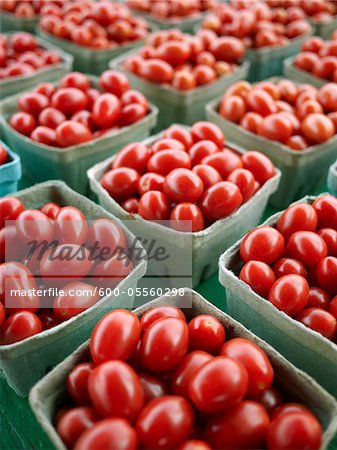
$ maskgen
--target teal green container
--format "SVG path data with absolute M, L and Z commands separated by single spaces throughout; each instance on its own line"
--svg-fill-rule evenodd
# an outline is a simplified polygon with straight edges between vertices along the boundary
M 22 173 L 21 170 L 21 163 L 20 158 L 17 154 L 13 152 L 1 141 L 0 142 L 1 146 L 5 148 L 9 156 L 9 161 L 4 164 L 0 166 L 0 197 L 13 193 L 17 191 L 18 182 L 21 178 Z
M 15 14 L 1 10 L 0 11 L 0 32 L 13 31 L 24 31 L 34 33 L 37 25 L 39 21 L 39 17 L 40 16 L 36 15 L 31 18 L 24 18 L 15 16 Z
M 330 38 L 333 32 L 337 30 L 337 16 L 334 16 L 333 20 L 330 22 L 326 23 L 320 22 L 310 19 L 310 22 L 313 27 L 314 31 L 314 34 L 321 37 L 326 40 Z
M 329 192 L 330 192 L 337 197 L 337 158 L 336 161 L 330 168 L 328 178 L 328 186 Z
M 294 64 L 295 57 L 291 57 L 284 61 L 283 72 L 284 76 L 299 83 L 308 83 L 318 88 L 324 86 L 329 81 L 315 76 L 309 72 L 297 68 Z

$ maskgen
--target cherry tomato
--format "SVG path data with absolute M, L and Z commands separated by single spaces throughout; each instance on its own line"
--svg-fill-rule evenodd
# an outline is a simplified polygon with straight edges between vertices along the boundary
M 94 122 L 98 127 L 103 128 L 108 128 L 113 126 L 117 121 L 119 117 L 121 112 L 121 108 L 119 99 L 113 94 L 107 93 L 99 96 L 99 97 L 94 103 L 92 110 L 92 117 Z
M 6 311 L 2 303 L 0 301 L 0 329 L 3 324 L 5 320 L 6 316 Z
M 189 334 L 190 349 L 195 350 L 202 350 L 209 353 L 213 354 L 217 354 L 224 343 L 226 338 L 224 326 L 214 317 L 206 314 L 202 314 L 204 315 L 199 315 L 193 318 L 188 324 Z
M 337 331 L 337 322 L 334 316 L 330 313 L 320 308 L 308 308 L 301 312 L 296 318 L 299 321 L 309 328 L 319 333 L 325 337 L 332 340 L 335 336 Z
M 0 198 L 0 228 L 4 228 L 6 220 L 7 221 L 15 221 L 19 214 L 25 210 L 25 208 L 19 199 L 18 199 L 14 197 L 2 197 L 4 198 Z
M 285 239 L 288 239 L 294 232 L 299 231 L 315 231 L 317 226 L 317 215 L 313 207 L 308 204 L 301 203 L 299 204 L 292 205 L 285 210 L 282 214 L 280 218 L 277 223 L 277 228 L 283 235 Z
M 167 197 L 162 192 L 156 191 L 149 191 L 143 194 L 139 202 L 139 206 L 138 211 L 139 215 L 148 220 L 168 220 L 170 216 L 170 206 Z
M 180 141 L 184 146 L 186 150 L 189 150 L 190 148 L 193 144 L 193 140 L 191 135 L 189 131 L 183 127 L 179 125 L 172 125 L 164 131 L 164 138 L 174 139 Z
M 246 370 L 242 364 L 223 356 L 219 356 L 212 359 L 207 363 L 202 366 L 189 382 L 188 387 L 189 396 L 197 409 L 205 413 L 210 413 L 221 412 L 231 407 L 240 402 L 247 393 L 248 385 L 248 375 Z
M 147 110 L 142 105 L 134 103 L 135 104 L 130 104 L 122 107 L 118 121 L 119 126 L 124 127 L 132 124 L 139 121 L 145 117 Z
M 92 277 L 95 278 L 95 284 L 104 289 L 114 288 L 125 278 L 131 273 L 134 267 L 131 260 L 125 253 L 121 252 L 113 252 L 113 256 L 108 259 L 102 258 L 102 261 L 97 264 L 92 274 Z
M 175 206 L 172 211 L 170 217 L 170 224 L 172 228 L 178 231 L 191 232 L 197 232 L 202 230 L 205 228 L 205 224 L 203 216 L 199 207 L 192 203 L 184 202 Z
M 218 171 L 211 166 L 204 164 L 199 164 L 195 166 L 194 166 L 192 170 L 195 174 L 199 176 L 203 183 L 204 187 L 205 190 L 218 183 L 222 180 L 221 176 Z
M 337 296 L 335 296 L 331 301 L 329 305 L 329 311 L 337 320 Z
M 15 343 L 37 334 L 42 331 L 42 326 L 41 322 L 37 316 L 33 313 L 27 310 L 25 311 L 17 312 L 13 314 L 8 318 L 7 318 L 2 326 L 1 333 L 1 345 L 7 345 Z
M 182 310 L 172 305 L 161 305 L 154 308 L 150 308 L 143 314 L 140 320 L 141 330 L 143 334 L 148 328 L 149 328 L 151 324 L 160 319 L 164 318 L 171 317 L 179 319 L 186 321 L 185 315 Z
M 209 140 L 201 140 L 196 143 L 190 148 L 189 153 L 191 159 L 192 165 L 193 166 L 200 164 L 203 159 L 208 156 L 215 153 L 219 152 L 219 148 L 213 141 Z
M 202 164 L 210 165 L 217 170 L 223 179 L 227 179 L 227 178 L 234 170 L 242 168 L 242 164 L 241 159 L 236 153 L 229 149 L 222 150 L 224 151 L 211 154 L 202 159 Z
M 178 203 L 183 201 L 188 202 L 197 202 L 201 196 L 204 189 L 202 181 L 198 176 L 191 171 L 187 169 L 182 168 L 178 168 L 173 170 L 166 176 L 163 187 L 164 194 L 174 203 Z
M 241 40 L 235 37 L 228 36 L 224 36 L 214 40 L 211 42 L 209 50 L 214 56 L 216 60 L 225 61 L 230 63 L 234 63 L 238 61 L 243 57 L 245 52 L 245 48 Z
M 192 138 L 196 142 L 203 140 L 211 140 L 220 148 L 224 147 L 225 139 L 224 134 L 220 128 L 214 124 L 209 122 L 201 121 L 193 124 L 190 131 Z
M 71 72 L 71 73 L 64 75 L 60 81 L 60 87 L 63 88 L 76 88 L 81 90 L 85 92 L 89 89 L 91 84 L 89 78 L 85 75 L 83 73 L 77 72 Z
M 34 141 L 50 146 L 57 146 L 56 132 L 52 129 L 44 126 L 38 126 L 38 127 L 34 129 L 30 136 L 30 138 Z
M 61 321 L 67 320 L 79 314 L 94 305 L 99 301 L 99 293 L 93 286 L 87 283 L 79 282 L 74 282 L 63 286 L 62 290 L 64 291 L 64 295 L 59 295 L 54 299 L 53 308 L 54 313 Z
M 244 338 L 234 338 L 224 344 L 221 350 L 221 354 L 241 363 L 245 368 L 248 374 L 249 380 L 247 395 L 254 396 L 259 395 L 259 394 L 270 387 L 274 379 L 274 371 L 268 357 L 260 347 Z
M 154 376 L 149 374 L 142 373 L 138 375 L 144 391 L 144 405 L 145 405 L 155 398 L 163 397 L 169 393 L 167 387 L 163 381 L 158 378 Z
M 85 362 L 76 365 L 67 376 L 67 390 L 73 401 L 78 405 L 83 406 L 87 406 L 91 404 L 91 402 L 88 391 L 88 378 L 94 368 L 95 367 L 93 363 Z
M 274 140 L 282 142 L 287 142 L 292 135 L 294 130 L 291 123 L 284 114 L 280 113 L 274 113 L 276 114 L 271 114 L 267 117 L 265 117 L 258 127 L 257 132 L 259 135 L 267 139 Z
M 91 335 L 90 346 L 91 357 L 96 364 L 100 364 L 107 361 L 115 359 L 126 361 L 135 351 L 140 335 L 140 324 L 137 316 L 126 310 L 115 310 L 105 315 L 96 325 Z
M 272 419 L 274 419 L 279 416 L 284 414 L 286 415 L 293 412 L 310 412 L 310 409 L 308 408 L 304 405 L 303 404 L 294 402 L 290 403 L 287 402 L 277 408 L 276 409 L 272 415 Z
M 164 372 L 172 369 L 182 362 L 188 348 L 188 328 L 186 322 L 180 319 L 173 317 L 164 317 L 153 323 L 145 332 L 141 340 L 140 352 L 142 364 L 145 368 L 154 372 Z M 170 329 L 170 333 L 166 332 Z
M 196 74 L 194 70 L 193 73 L 188 71 L 189 70 L 179 70 L 174 73 L 172 81 L 172 87 L 178 90 L 185 91 L 193 90 L 197 85 L 197 83 Z M 202 79 L 200 75 L 199 74 L 198 84 L 202 84 Z M 208 83 L 210 81 L 204 80 Z
M 277 108 L 274 100 L 270 94 L 264 90 L 260 88 L 256 88 L 248 93 L 247 98 L 247 105 L 251 111 L 255 112 L 259 114 L 264 117 L 277 113 Z
M 59 436 L 60 436 L 67 448 L 73 448 L 75 444 L 83 432 L 87 430 L 100 420 L 100 417 L 97 413 L 93 408 L 85 407 L 76 407 L 78 408 L 73 408 L 63 414 L 59 421 L 58 421 L 56 429 Z
M 186 42 L 174 41 L 169 40 L 169 41 L 162 43 L 157 49 L 157 57 L 165 61 L 172 66 L 177 66 L 182 64 L 186 62 L 190 58 L 191 54 L 190 48 Z
M 27 51 L 31 51 L 35 50 L 37 46 L 37 42 L 35 36 L 27 32 L 22 32 L 18 33 L 15 33 L 11 38 L 11 46 L 15 52 L 20 53 L 26 52 Z
M 118 251 L 122 251 L 126 248 L 127 244 L 126 238 L 123 231 L 119 225 L 110 219 L 98 219 L 91 223 L 88 233 L 87 240 L 88 244 L 94 246 L 97 242 L 100 248 L 108 248 L 112 253 Z M 99 260 L 105 259 L 101 256 Z M 111 257 L 110 253 L 108 257 Z
M 163 150 L 156 153 L 148 160 L 147 171 L 152 172 L 165 176 L 170 173 L 173 169 L 180 168 L 191 169 L 191 161 L 189 155 L 185 152 L 177 150 Z
M 326 310 L 328 309 L 329 304 L 330 300 L 330 296 L 323 290 L 319 288 L 315 287 L 311 287 L 309 291 L 308 303 L 307 303 L 306 307 L 309 308 L 320 308 Z
M 254 400 L 262 404 L 265 408 L 268 414 L 271 416 L 277 408 L 279 408 L 284 402 L 283 396 L 278 388 L 277 388 L 273 386 L 261 392 L 258 396 L 254 397 Z
M 44 214 L 38 210 L 26 210 L 21 212 L 18 216 L 16 220 L 16 229 L 18 236 L 24 243 L 28 243 L 32 241 L 36 241 L 40 242 L 45 241 L 50 242 L 53 236 L 53 225 L 50 219 Z
M 337 256 L 337 231 L 332 228 L 323 228 L 317 232 L 319 236 L 321 236 L 325 242 L 327 246 L 328 250 L 328 255 L 331 256 Z
M 9 122 L 10 126 L 18 132 L 26 136 L 30 136 L 33 130 L 35 129 L 36 125 L 36 121 L 33 115 L 29 114 L 25 112 L 18 112 L 14 114 L 10 118 Z
M 337 198 L 331 195 L 323 195 L 316 199 L 312 205 L 316 212 L 318 217 L 318 229 L 322 228 L 329 227 L 337 229 Z
M 87 127 L 76 121 L 70 120 L 71 121 L 66 121 L 59 125 L 56 129 L 56 139 L 58 143 L 61 147 L 67 147 L 87 142 L 91 140 L 93 136 L 91 132 Z
M 131 214 L 135 214 L 138 213 L 139 203 L 139 202 L 138 198 L 134 197 L 129 197 L 131 198 L 127 199 L 121 203 L 121 207 L 126 211 Z
M 178 450 L 197 450 L 195 449 L 202 450 L 211 450 L 211 447 L 204 441 L 195 439 L 191 439 L 186 441 L 178 447 Z
M 205 191 L 200 200 L 199 206 L 205 218 L 209 220 L 215 220 L 227 217 L 235 211 L 242 203 L 242 196 L 239 189 L 235 184 L 225 181 L 216 184 Z
M 222 414 L 208 420 L 205 430 L 205 437 L 211 443 L 212 448 L 217 449 L 230 450 L 236 448 L 262 448 L 264 444 L 267 435 L 270 422 L 268 415 L 265 409 L 261 404 L 254 401 L 244 400 L 228 411 Z
M 333 112 L 337 111 L 337 90 L 336 83 L 326 83 L 325 85 L 321 87 L 318 93 L 318 99 L 321 104 L 326 112 Z
M 323 257 L 318 263 L 316 270 L 316 274 L 318 283 L 320 287 L 329 293 L 334 297 L 337 293 L 337 285 L 336 281 L 337 271 L 337 257 L 327 256 L 329 257 Z
M 123 167 L 128 167 L 134 169 L 139 173 L 144 173 L 146 169 L 147 163 L 150 156 L 150 153 L 148 149 L 144 144 L 138 143 L 131 143 L 118 152 L 112 163 L 112 169 Z
M 257 133 L 258 128 L 261 123 L 262 123 L 263 119 L 261 115 L 254 112 L 247 112 L 242 119 L 240 123 L 241 127 L 253 133 Z
M 37 118 L 43 109 L 47 108 L 50 102 L 48 98 L 42 94 L 34 92 L 29 92 L 31 93 L 26 93 L 21 95 L 18 101 L 18 109 L 23 112 L 30 114 L 34 117 Z
M 71 87 L 58 89 L 52 97 L 51 102 L 51 106 L 60 111 L 65 115 L 69 117 L 73 115 L 77 112 L 82 110 L 86 108 L 88 102 L 88 98 L 86 94 L 81 90 L 77 88 Z
M 330 118 L 323 114 L 317 113 L 312 113 L 305 117 L 301 124 L 301 129 L 304 136 L 310 141 L 315 144 L 320 144 L 330 139 L 336 132 L 334 125 Z
M 45 204 L 41 207 L 41 212 L 51 219 L 54 220 L 55 220 L 58 214 L 61 209 L 61 206 L 60 206 L 54 202 L 50 202 Z
M 305 278 L 298 275 L 290 274 L 282 277 L 277 280 L 272 287 L 269 294 L 269 301 L 277 308 L 292 317 L 295 316 L 304 309 L 308 301 L 309 291 L 309 286 Z
M 246 105 L 242 97 L 237 96 L 233 96 L 225 97 L 221 100 L 219 112 L 221 116 L 228 120 L 232 122 L 238 123 L 242 120 L 246 113 Z
M 149 81 L 156 83 L 168 83 L 172 81 L 174 72 L 172 66 L 166 62 L 162 60 L 153 58 L 154 59 L 148 59 L 143 62 L 140 68 L 140 73 L 142 77 Z
M 122 94 L 121 99 L 121 105 L 124 106 L 132 104 L 138 104 L 144 107 L 144 108 L 146 112 L 149 110 L 149 106 L 148 102 L 146 98 L 141 92 L 134 90 L 130 89 Z
M 240 246 L 240 254 L 243 261 L 246 262 L 253 260 L 261 261 L 267 264 L 271 264 L 277 260 L 280 257 L 284 250 L 284 237 L 275 229 L 268 226 L 261 226 L 248 233 L 243 239 Z
M 139 173 L 135 170 L 131 168 L 125 167 L 120 167 L 109 171 L 105 173 L 101 180 L 101 184 L 103 188 L 107 190 L 111 197 L 112 197 L 118 201 L 125 199 L 134 195 L 137 193 L 137 188 L 140 178 Z
M 102 420 L 95 424 L 83 433 L 75 445 L 74 450 L 90 450 L 101 447 L 107 450 L 137 450 L 137 435 L 135 431 L 132 427 L 126 420 L 118 418 L 113 418 Z
M 129 365 L 121 361 L 115 360 L 102 363 L 93 370 L 88 378 L 88 389 L 91 400 L 95 408 L 101 416 L 108 417 L 118 417 L 131 421 L 135 420 L 143 407 L 144 399 L 144 391 L 137 374 Z
M 281 258 L 274 264 L 273 269 L 276 278 L 279 278 L 285 275 L 294 274 L 299 275 L 305 278 L 307 277 L 307 272 L 303 264 L 295 259 L 289 258 Z
M 66 206 L 61 208 L 56 218 L 55 224 L 55 233 L 58 238 L 59 242 L 63 243 L 78 244 L 84 244 L 86 241 L 88 230 L 88 225 L 86 220 L 83 214 L 80 210 L 75 207 L 70 206 Z
M 163 138 L 156 141 L 153 145 L 152 143 L 151 150 L 152 154 L 156 153 L 163 150 L 176 150 L 185 151 L 185 147 L 183 143 L 175 139 L 169 138 Z
M 270 290 L 276 279 L 275 275 L 272 269 L 265 262 L 251 260 L 244 265 L 240 271 L 239 278 L 251 287 L 253 291 L 265 298 L 267 298 L 269 294 Z
M 248 170 L 253 173 L 254 177 L 260 184 L 264 184 L 266 181 L 274 176 L 276 172 L 275 168 L 273 164 L 269 158 L 263 154 L 255 151 L 248 151 L 242 155 L 241 161 L 242 159 L 243 168 Z
M 249 171 L 245 169 L 239 168 L 231 172 L 227 179 L 227 181 L 231 182 L 236 185 L 237 185 L 240 190 L 244 202 L 248 201 L 254 194 L 255 190 L 255 179 L 253 174 Z
M 210 83 L 216 80 L 217 79 L 217 75 L 215 71 L 212 67 L 209 66 L 204 64 L 199 64 L 201 65 L 198 65 L 194 68 L 192 73 L 196 82 L 197 86 L 202 86 Z
M 107 70 L 102 73 L 99 79 L 99 83 L 101 88 L 105 91 L 114 95 L 120 98 L 122 95 L 130 89 L 130 85 L 127 77 L 123 73 L 117 72 L 113 70 Z
M 324 240 L 317 234 L 313 232 L 309 231 L 297 231 L 291 235 L 288 241 L 287 247 L 287 251 L 290 256 L 298 260 L 307 266 L 313 266 L 317 265 L 319 261 L 327 256 L 327 247 Z
M 317 450 L 320 448 L 322 440 L 322 429 L 316 418 L 310 412 L 294 412 L 287 414 L 281 414 L 271 421 L 267 436 L 267 445 L 268 449 L 280 449 L 289 450 L 294 448 L 299 449 L 309 448 Z

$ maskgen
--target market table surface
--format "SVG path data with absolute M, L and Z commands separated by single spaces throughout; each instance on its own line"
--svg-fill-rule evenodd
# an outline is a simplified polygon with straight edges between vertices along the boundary
M 0 412 L 0 428 L 1 432 L 0 448 L 3 450 L 54 449 L 48 438 L 39 425 L 30 409 L 28 399 L 19 397 L 15 393 L 7 384 L 5 380 L 1 377 L 0 382 L 0 397 L 1 401 Z M 224 310 L 225 298 L 225 291 L 218 281 L 218 274 L 216 273 L 211 277 L 199 285 L 196 290 L 219 308 Z M 268 205 L 262 221 L 263 221 L 278 210 Z M 337 450 L 337 435 L 329 446 L 329 450 Z M 319 188 L 313 194 L 328 191 L 324 185 Z

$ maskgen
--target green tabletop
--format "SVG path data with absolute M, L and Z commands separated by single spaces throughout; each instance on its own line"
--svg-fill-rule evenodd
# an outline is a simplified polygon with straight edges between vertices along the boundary
M 42 430 L 31 412 L 27 399 L 17 396 L 13 390 L 11 390 L 4 379 L 0 379 L 0 431 L 1 429 L 0 450 L 54 449 L 48 438 Z M 196 290 L 206 298 L 220 308 L 224 310 L 224 304 L 225 292 L 218 280 L 218 275 L 214 274 L 213 276 L 198 286 Z M 273 207 L 268 207 L 263 217 L 263 221 L 277 211 Z M 329 447 L 329 450 L 337 450 L 337 435 Z M 322 186 L 312 194 L 326 191 L 326 187 Z M 22 377 L 26 376 L 23 372 Z

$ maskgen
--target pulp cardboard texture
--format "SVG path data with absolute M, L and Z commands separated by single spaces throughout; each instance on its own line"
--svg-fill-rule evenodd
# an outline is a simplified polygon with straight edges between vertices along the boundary
M 337 369 L 337 345 L 276 308 L 267 300 L 257 294 L 245 283 L 239 279 L 237 275 L 242 265 L 239 251 L 241 239 L 220 257 L 219 264 L 219 280 L 226 290 L 226 312 L 273 346 L 291 362 L 310 375 L 328 391 L 337 398 L 337 385 L 336 381 Z M 270 217 L 263 225 L 274 226 L 281 215 L 281 212 Z M 300 200 L 310 204 L 314 201 L 315 197 L 306 197 Z
M 302 70 L 298 68 L 294 65 L 295 58 L 291 57 L 284 61 L 283 72 L 284 76 L 299 83 L 308 83 L 318 88 L 322 87 L 325 84 L 329 81 L 315 76 L 309 72 Z
M 312 26 L 314 31 L 313 35 L 319 36 L 326 40 L 329 39 L 334 31 L 337 30 L 337 16 L 334 16 L 332 21 L 328 23 L 324 23 L 316 21 L 311 19 L 309 20 Z
M 157 121 L 158 109 L 150 103 L 150 111 L 145 118 L 138 122 L 89 142 L 64 148 L 54 147 L 35 142 L 11 128 L 6 120 L 17 110 L 17 103 L 20 93 L 0 102 L 0 128 L 8 143 L 20 155 L 24 174 L 36 182 L 52 179 L 61 179 L 74 189 L 85 194 L 88 188 L 88 181 L 85 175 L 86 170 L 94 164 L 109 156 L 131 141 L 141 140 L 147 137 Z M 98 87 L 98 81 L 96 77 L 90 76 L 93 86 Z
M 51 50 L 55 50 L 63 60 L 59 63 L 47 66 L 31 74 L 0 79 L 0 99 L 4 98 L 29 89 L 31 88 L 35 88 L 38 83 L 47 82 L 58 80 L 64 76 L 64 75 L 72 70 L 73 57 L 64 51 L 37 36 L 35 36 L 39 46 Z M 8 37 L 12 36 L 16 32 L 4 33 Z M 1 17 L 2 12 L 0 12 Z
M 18 182 L 21 178 L 21 163 L 20 158 L 17 154 L 13 152 L 0 140 L 0 145 L 5 148 L 9 156 L 9 161 L 4 164 L 0 166 L 0 197 L 17 191 Z
M 111 59 L 116 57 L 123 53 L 141 46 L 144 45 L 145 39 L 132 42 L 134 43 L 123 45 L 119 45 L 115 48 L 104 50 L 91 48 L 75 44 L 68 40 L 59 38 L 38 28 L 37 31 L 39 35 L 56 46 L 66 51 L 72 55 L 74 59 L 74 69 L 81 72 L 90 73 L 95 75 L 99 75 L 108 68 L 108 64 Z
M 293 201 L 302 197 L 319 185 L 321 181 L 326 180 L 328 170 L 330 166 L 337 158 L 337 135 L 323 144 L 312 146 L 305 150 L 301 151 L 295 151 L 284 145 L 278 142 L 269 140 L 249 132 L 238 125 L 223 118 L 218 112 L 218 107 L 220 98 L 211 102 L 206 105 L 206 118 L 220 127 L 229 139 L 242 147 L 246 150 L 257 150 L 267 155 L 280 170 L 282 174 L 282 178 L 278 190 L 271 198 L 271 203 L 278 208 L 283 208 L 289 205 Z M 271 78 L 270 81 L 275 81 L 277 78 Z
M 100 204 L 111 213 L 123 220 L 127 220 L 127 226 L 136 232 L 140 228 L 135 225 L 135 221 L 143 223 L 142 231 L 144 238 L 157 239 L 165 246 L 165 242 L 174 243 L 180 248 L 185 248 L 189 251 L 192 238 L 192 248 L 193 286 L 195 286 L 215 272 L 217 268 L 217 260 L 220 254 L 248 231 L 259 223 L 271 194 L 276 191 L 280 180 L 279 170 L 272 179 L 268 180 L 256 194 L 247 202 L 242 205 L 235 213 L 228 217 L 217 221 L 205 229 L 199 232 L 180 232 L 164 226 L 144 219 L 138 215 L 131 215 L 122 208 L 108 193 L 101 185 L 100 181 L 103 175 L 110 167 L 114 157 L 111 157 L 96 165 L 87 172 L 92 191 L 98 196 Z M 160 133 L 143 141 L 144 145 L 149 145 L 161 138 L 164 133 Z M 245 152 L 239 147 L 227 142 L 230 147 L 240 154 Z
M 39 21 L 39 17 L 40 16 L 36 15 L 31 18 L 24 18 L 15 16 L 15 14 L 5 11 L 1 9 L 0 12 L 0 30 L 1 32 L 17 30 L 15 31 L 24 31 L 33 33 L 35 32 L 35 28 Z
M 200 314 L 210 314 L 218 319 L 225 326 L 227 339 L 241 337 L 252 341 L 264 350 L 269 357 L 275 371 L 275 380 L 284 392 L 289 394 L 290 398 L 305 404 L 314 412 L 323 427 L 324 433 L 321 450 L 327 448 L 337 429 L 337 404 L 335 399 L 330 395 L 310 377 L 290 363 L 268 344 L 259 338 L 231 317 L 218 309 L 196 292 L 186 288 L 183 296 L 163 296 L 135 310 L 135 314 L 139 317 L 150 308 L 162 304 L 174 304 L 180 307 L 183 301 L 190 306 L 184 311 L 189 319 Z M 52 371 L 35 385 L 30 393 L 29 400 L 33 411 L 37 419 L 57 450 L 65 450 L 65 446 L 59 437 L 53 425 L 55 414 L 67 397 L 66 390 L 66 379 L 68 374 L 74 366 L 82 360 L 83 356 L 87 354 L 89 341 L 87 341 Z
M 118 286 L 120 290 L 120 296 L 109 295 L 105 296 L 95 305 L 78 315 L 53 328 L 13 344 L 0 346 L 0 367 L 11 387 L 21 396 L 27 396 L 30 389 L 48 370 L 60 362 L 89 337 L 96 322 L 109 310 L 119 308 L 131 308 L 133 304 L 133 297 L 126 294 L 129 288 L 134 291 L 140 278 L 145 274 L 147 265 L 145 260 L 146 252 L 138 242 L 137 247 L 143 250 L 144 259 L 138 262 L 134 269 Z M 45 203 L 51 201 L 70 206 L 75 206 L 82 211 L 85 216 L 91 219 L 104 218 L 115 220 L 122 228 L 130 244 L 135 238 L 125 226 L 102 208 L 91 201 L 72 190 L 61 181 L 49 181 L 18 192 L 15 196 L 20 199 L 25 206 L 32 209 L 40 207 Z
M 336 162 L 330 167 L 328 177 L 328 185 L 329 193 L 330 191 L 333 195 L 337 196 L 337 159 Z
M 132 51 L 115 59 L 110 62 L 109 67 L 113 68 L 125 73 L 128 77 L 133 87 L 139 90 L 152 102 L 159 108 L 158 123 L 156 129 L 158 131 L 169 126 L 174 122 L 182 123 L 191 126 L 194 122 L 205 119 L 205 104 L 218 96 L 231 85 L 240 80 L 245 79 L 248 73 L 249 64 L 244 62 L 231 74 L 222 76 L 216 81 L 207 85 L 195 89 L 189 92 L 177 90 L 168 85 L 162 85 L 150 82 L 135 75 L 125 69 L 124 64 L 125 60 L 132 55 L 138 53 L 138 51 Z

